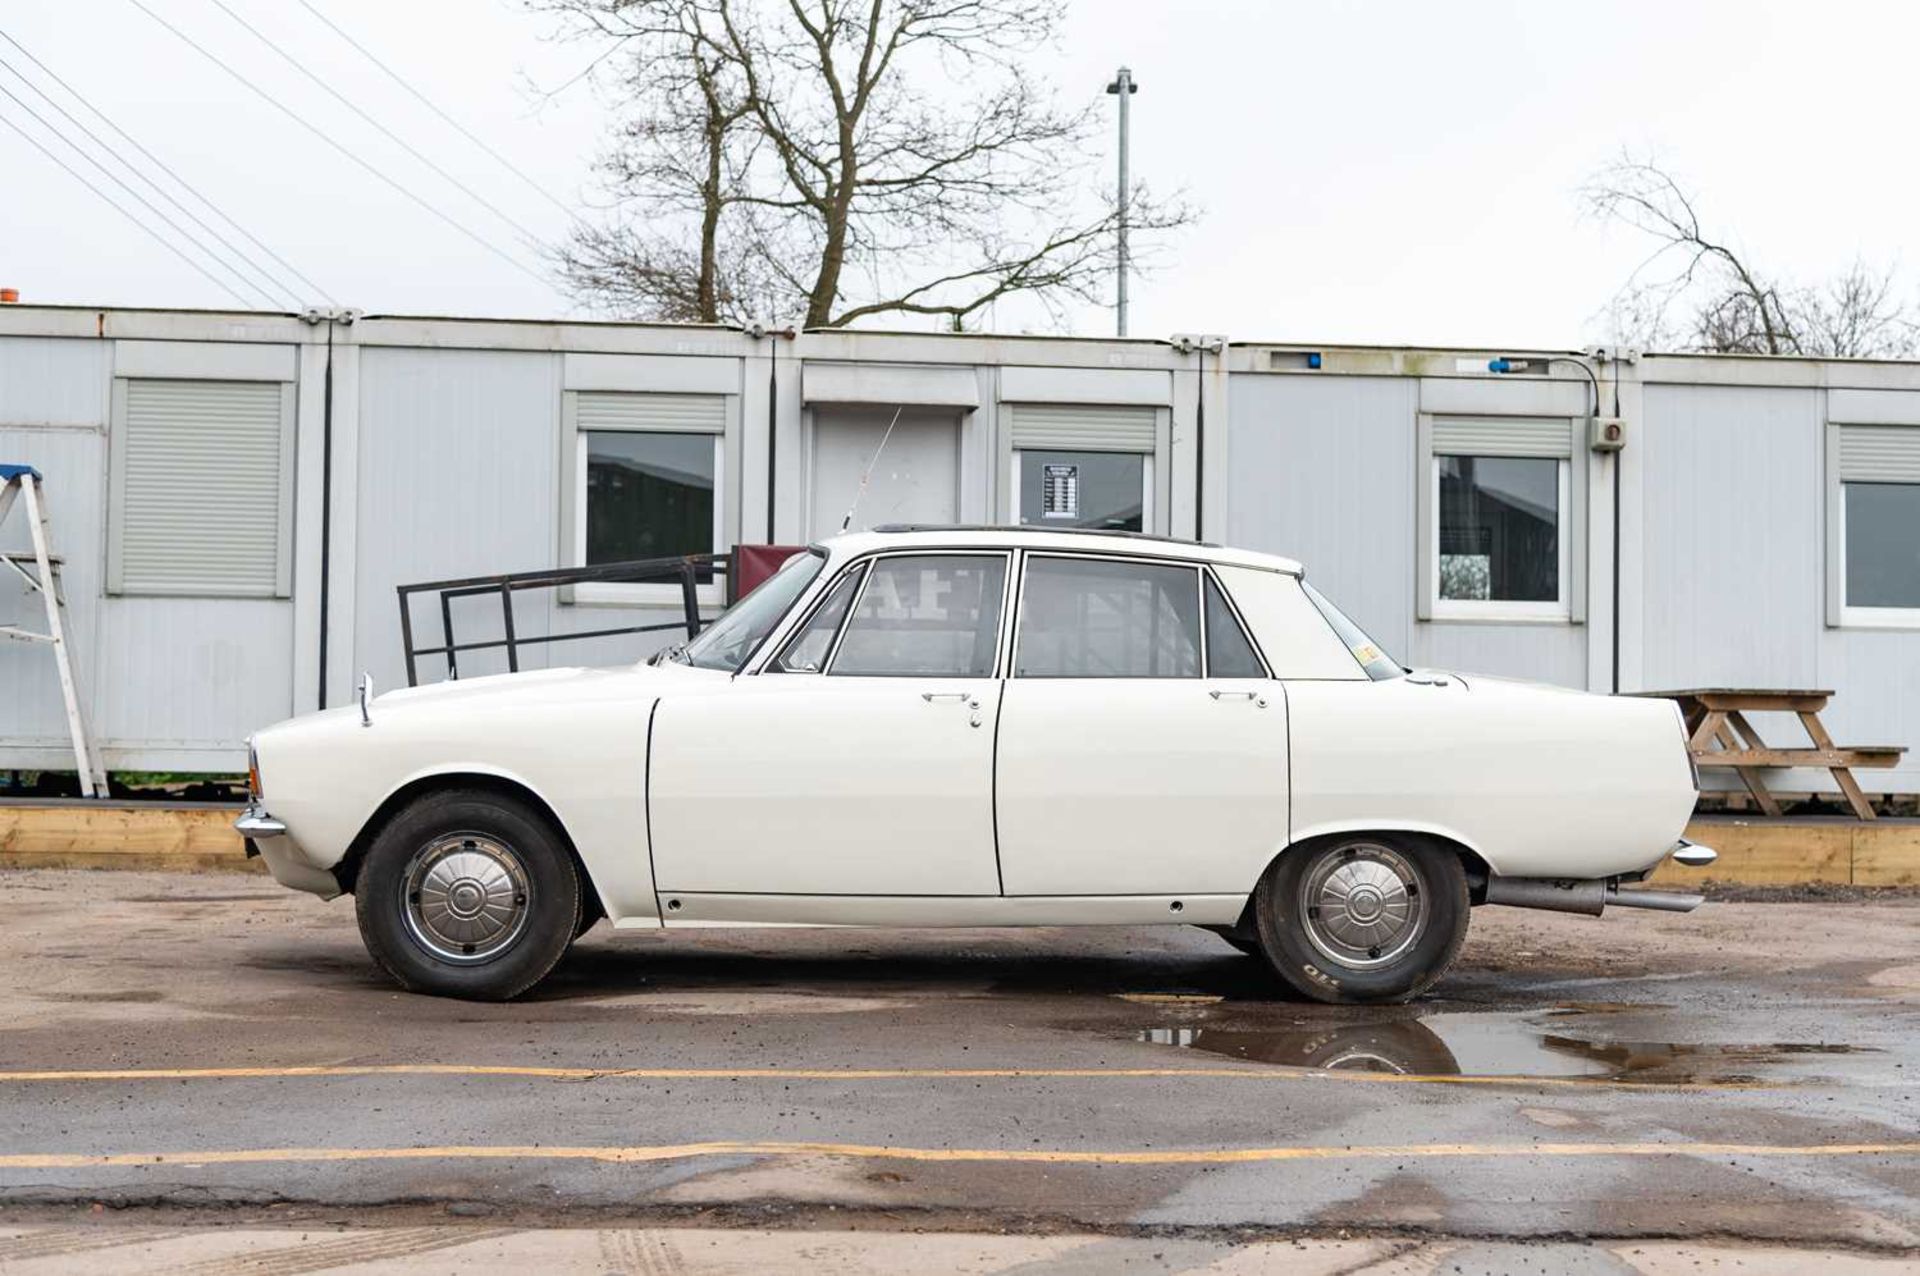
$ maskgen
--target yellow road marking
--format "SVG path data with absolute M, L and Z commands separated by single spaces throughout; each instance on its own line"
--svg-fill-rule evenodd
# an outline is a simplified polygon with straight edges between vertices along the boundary
M 1484 1075 L 1408 1074 L 1274 1067 L 1260 1068 L 866 1068 L 610 1068 L 448 1064 L 383 1064 L 126 1069 L 0 1070 L 0 1084 L 14 1083 L 435 1076 L 511 1078 L 578 1081 L 613 1079 L 696 1081 L 703 1080 L 861 1081 L 907 1079 L 1066 1079 L 1189 1078 L 1406 1084 L 1479 1085 L 1519 1087 L 1622 1088 L 1637 1090 L 1735 1090 L 1780 1088 L 1772 1084 L 1746 1080 L 1719 1082 L 1646 1082 L 1599 1078 L 1566 1078 Z
M 622 1146 L 461 1145 L 417 1147 L 233 1149 L 155 1153 L 24 1153 L 0 1155 L 0 1169 L 73 1169 L 164 1165 L 189 1166 L 362 1162 L 460 1159 L 600 1162 L 622 1164 L 724 1156 L 828 1157 L 929 1162 L 988 1162 L 1119 1165 L 1204 1165 L 1299 1161 L 1414 1159 L 1647 1157 L 1681 1156 L 1742 1158 L 1920 1156 L 1920 1142 L 1790 1145 L 1690 1142 L 1487 1144 L 1440 1144 L 1112 1150 L 923 1148 L 822 1142 L 712 1141 L 677 1144 Z

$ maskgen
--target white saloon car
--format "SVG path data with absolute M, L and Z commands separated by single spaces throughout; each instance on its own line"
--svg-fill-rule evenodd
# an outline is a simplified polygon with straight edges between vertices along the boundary
M 932 927 L 1166 923 L 1202 925 L 1268 962 L 1300 994 L 1327 1001 L 1404 1000 L 1438 980 L 1462 946 L 1472 904 L 1502 903 L 1598 914 L 1607 903 L 1688 910 L 1699 898 L 1631 888 L 1671 853 L 1689 865 L 1713 858 L 1680 838 L 1698 794 L 1676 706 L 1399 666 L 1280 557 L 1143 536 L 1025 529 L 899 528 L 839 537 L 799 554 L 691 641 L 638 667 L 536 671 L 408 689 L 276 725 L 254 738 L 254 803 L 238 824 L 281 883 L 330 898 L 351 891 L 371 956 L 408 989 L 477 998 L 511 998 L 544 978 L 578 934 L 604 914 L 618 928 L 787 925 Z

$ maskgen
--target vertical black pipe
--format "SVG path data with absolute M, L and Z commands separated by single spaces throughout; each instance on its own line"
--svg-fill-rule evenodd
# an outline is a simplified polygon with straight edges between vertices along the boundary
M 1193 540 L 1204 541 L 1205 441 L 1205 345 L 1196 347 L 1198 374 L 1196 389 L 1196 410 L 1195 429 L 1196 451 L 1196 517 Z
M 767 423 L 769 434 L 767 450 L 766 544 L 775 544 L 775 518 L 777 443 L 777 388 L 776 365 L 779 338 L 770 332 L 765 338 L 768 342 L 769 378 Z
M 323 440 L 320 533 L 321 540 L 318 591 L 318 622 L 319 626 L 317 707 L 324 710 L 328 704 L 328 650 L 331 526 L 331 506 L 333 427 L 333 343 L 334 321 L 330 315 L 327 320 L 327 344 L 323 383 Z

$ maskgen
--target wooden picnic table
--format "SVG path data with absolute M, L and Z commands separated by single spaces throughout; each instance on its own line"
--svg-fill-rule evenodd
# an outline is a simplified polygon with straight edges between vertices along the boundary
M 1871 821 L 1876 816 L 1850 769 L 1854 767 L 1884 768 L 1896 766 L 1906 751 L 1903 746 L 1836 746 L 1819 718 L 1834 692 L 1814 689 L 1695 688 L 1634 693 L 1643 696 L 1673 699 L 1680 704 L 1689 735 L 1689 747 L 1698 765 L 1733 768 L 1766 815 L 1780 816 L 1779 801 L 1766 789 L 1759 770 L 1769 767 L 1815 767 L 1829 770 L 1858 818 Z M 1745 715 L 1749 711 L 1795 713 L 1813 746 L 1808 748 L 1780 748 L 1766 745 Z

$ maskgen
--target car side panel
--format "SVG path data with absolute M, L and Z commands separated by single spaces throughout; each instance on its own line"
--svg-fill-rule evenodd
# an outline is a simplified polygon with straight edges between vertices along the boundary
M 1669 702 L 1602 696 L 1470 676 L 1438 684 L 1407 679 L 1372 682 L 1300 681 L 1287 684 L 1292 733 L 1293 841 L 1355 830 L 1400 829 L 1430 832 L 1458 842 L 1478 853 L 1496 873 L 1521 876 L 1596 877 L 1644 869 L 1681 837 L 1696 798 L 1679 723 Z
M 362 727 L 356 709 L 312 715 L 266 730 L 256 737 L 268 809 L 288 826 L 287 841 L 300 860 L 317 869 L 332 869 L 386 800 L 415 782 L 437 776 L 485 775 L 523 786 L 553 810 L 576 849 L 615 924 L 659 924 L 648 852 L 643 784 L 648 717 L 653 703 L 652 686 L 610 670 L 606 676 L 523 696 L 448 696 L 400 707 L 401 697 L 374 702 L 372 727 Z

